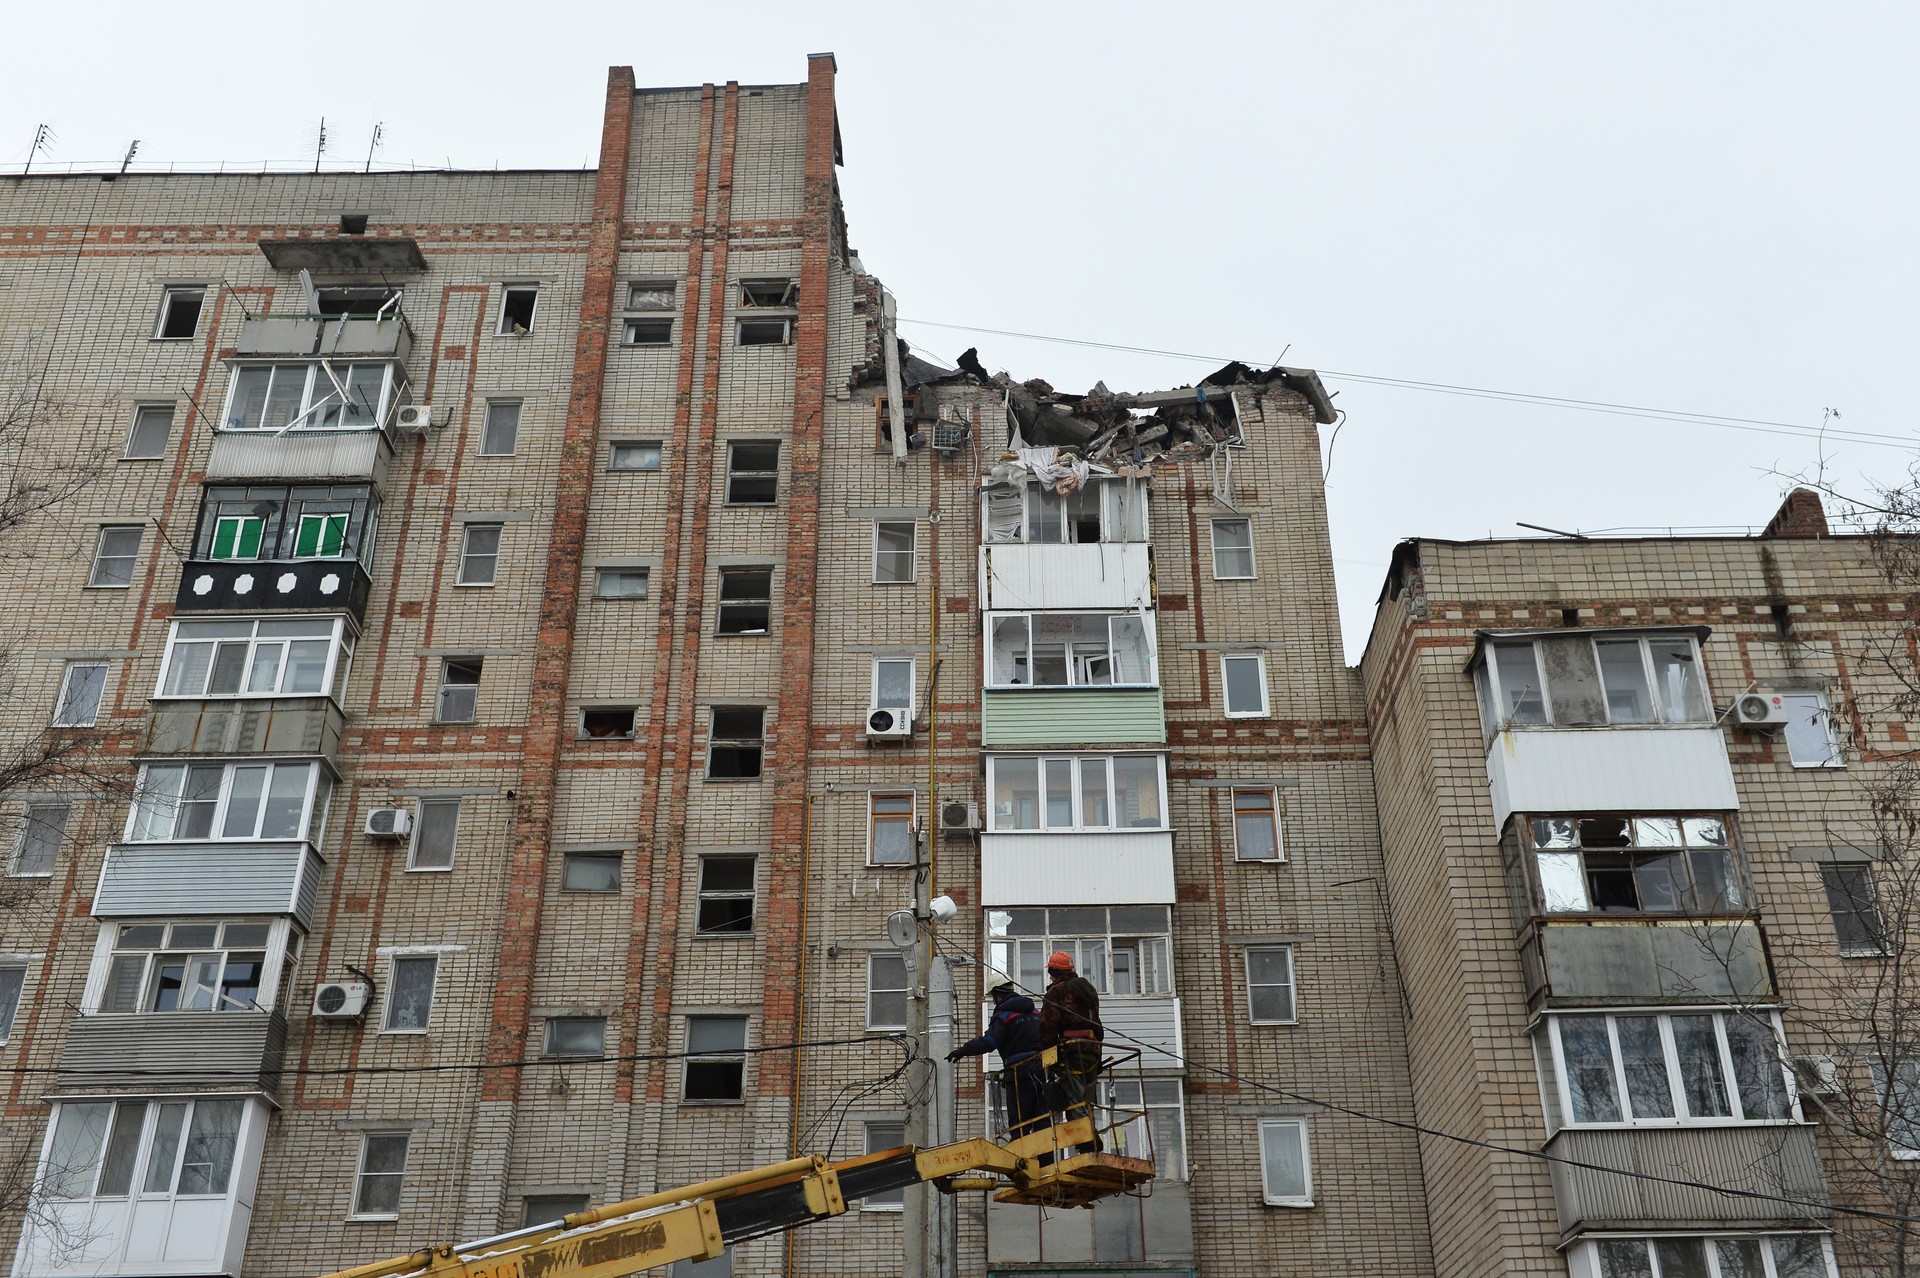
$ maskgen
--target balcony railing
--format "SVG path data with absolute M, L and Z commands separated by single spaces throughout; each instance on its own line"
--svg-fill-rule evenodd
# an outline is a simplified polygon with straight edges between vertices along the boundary
M 269 698 L 154 701 L 145 750 L 154 755 L 237 755 L 278 754 L 335 757 L 345 722 L 341 709 L 328 697 Z
M 1545 1153 L 1561 1161 L 1550 1163 L 1561 1237 L 1589 1231 L 1649 1231 L 1802 1227 L 1826 1214 L 1806 1205 L 1826 1201 L 1827 1191 L 1811 1125 L 1748 1124 L 1710 1127 L 1615 1130 L 1563 1129 L 1548 1142 Z M 1752 1191 L 1763 1198 L 1716 1193 L 1710 1186 Z
M 358 621 L 364 619 L 371 578 L 357 561 L 341 559 L 307 560 L 188 560 L 183 566 L 182 580 L 175 602 L 175 612 L 295 611 L 308 610 L 349 613 Z
M 59 1060 L 58 1088 L 65 1093 L 84 1093 L 100 1087 L 138 1087 L 149 1092 L 181 1091 L 208 1085 L 276 1090 L 284 1055 L 288 1024 L 279 1012 L 231 1010 L 140 1014 L 99 1014 L 75 1016 L 70 1022 Z
M 414 335 L 404 315 L 394 312 L 384 318 L 333 316 L 328 317 L 257 315 L 244 320 L 234 352 L 238 358 L 373 358 L 405 363 L 411 351 Z
M 1582 919 L 1534 919 L 1523 931 L 1519 941 L 1530 1006 L 1557 1004 L 1601 1005 L 1760 999 L 1772 996 L 1774 985 L 1761 927 L 1752 918 Z
M 193 916 L 263 914 L 288 915 L 305 927 L 311 923 L 324 861 L 313 847 L 301 841 L 178 842 L 133 843 L 109 845 L 90 911 L 96 918 L 183 915 Z

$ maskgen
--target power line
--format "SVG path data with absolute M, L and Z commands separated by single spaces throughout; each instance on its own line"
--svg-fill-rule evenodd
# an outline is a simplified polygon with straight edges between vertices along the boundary
M 1321 377 L 1433 393 L 1483 398 L 1548 407 L 1694 424 L 1803 438 L 1825 439 L 1910 450 L 1920 448 L 1920 438 L 1850 429 L 1832 429 L 1802 424 L 1625 404 L 1323 369 L 1315 370 Z M 898 321 L 938 328 L 1210 363 L 1242 362 L 1252 367 L 1264 367 L 1259 361 L 1239 360 L 1227 356 L 1182 352 L 902 317 Z

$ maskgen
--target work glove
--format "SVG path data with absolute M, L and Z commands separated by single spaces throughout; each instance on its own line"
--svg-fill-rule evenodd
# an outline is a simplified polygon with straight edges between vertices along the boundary
M 965 1056 L 964 1052 L 958 1049 L 956 1049 L 946 1054 L 945 1059 L 949 1064 L 957 1062 Z

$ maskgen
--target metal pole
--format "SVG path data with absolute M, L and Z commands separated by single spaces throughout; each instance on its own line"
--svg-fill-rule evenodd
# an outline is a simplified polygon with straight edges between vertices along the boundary
M 916 923 L 914 945 L 907 955 L 912 993 L 909 1031 L 919 1060 L 932 1060 L 936 1069 L 945 1062 L 931 1055 L 929 1039 L 929 974 L 933 959 L 930 908 L 930 867 L 924 853 L 925 831 L 915 831 L 916 863 L 913 910 Z M 930 1196 L 935 1192 L 929 1184 L 921 1183 L 907 1187 L 903 1213 L 905 1248 L 903 1278 L 928 1278 Z M 924 1149 L 932 1145 L 930 1116 L 933 1079 L 917 1060 L 908 1077 L 907 1141 L 912 1145 Z
M 927 1041 L 929 1055 L 934 1062 L 934 1094 L 930 1127 L 933 1143 L 941 1146 L 957 1141 L 954 1066 L 944 1059 L 954 1044 L 956 1000 L 952 962 L 944 957 L 936 961 L 930 974 Z M 939 1194 L 933 1201 L 934 1218 L 929 1233 L 933 1251 L 932 1278 L 955 1278 L 957 1271 L 957 1200 L 953 1194 Z

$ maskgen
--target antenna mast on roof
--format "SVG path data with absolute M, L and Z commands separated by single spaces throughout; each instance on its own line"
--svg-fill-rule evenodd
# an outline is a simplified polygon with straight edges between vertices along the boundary
M 366 161 L 365 172 L 370 173 L 373 157 L 382 140 L 384 122 L 376 122 L 373 127 Z
M 36 128 L 34 137 L 23 173 L 29 173 L 35 155 L 44 152 L 50 152 L 50 146 L 54 136 L 49 124 L 39 123 Z
M 319 171 L 322 157 L 327 143 L 327 134 L 324 117 L 322 117 L 319 123 L 315 154 L 314 169 L 315 174 Z
M 140 140 L 136 139 L 130 143 L 119 171 L 123 176 L 127 171 L 135 156 L 140 145 Z

